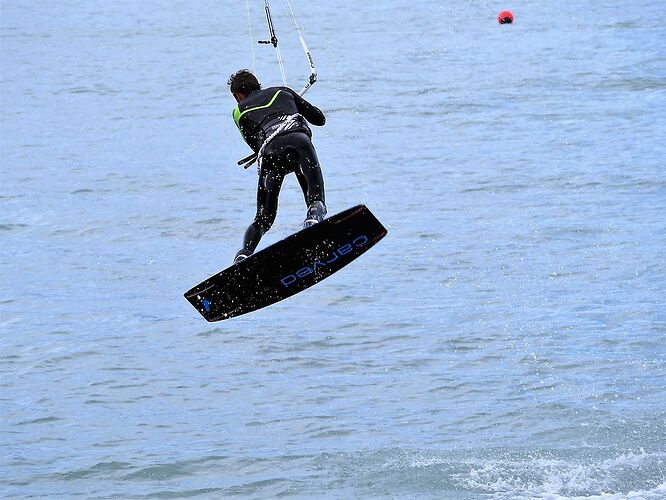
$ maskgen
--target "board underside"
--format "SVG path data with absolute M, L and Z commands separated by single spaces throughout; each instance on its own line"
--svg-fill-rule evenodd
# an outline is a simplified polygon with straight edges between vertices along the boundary
M 283 300 L 321 281 L 353 261 L 386 235 L 387 231 L 365 205 L 358 205 L 335 215 L 309 228 L 300 231 L 262 250 L 209 278 L 186 292 L 184 296 L 200 313 L 208 321 L 218 321 L 250 312 Z

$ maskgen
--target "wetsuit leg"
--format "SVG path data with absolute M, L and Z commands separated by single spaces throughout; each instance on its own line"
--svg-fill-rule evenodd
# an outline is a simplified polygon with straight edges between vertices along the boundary
M 273 139 L 265 149 L 259 181 L 257 195 L 257 212 L 253 223 L 247 228 L 244 238 L 243 248 L 237 253 L 236 257 L 241 255 L 248 256 L 252 254 L 258 245 L 263 235 L 270 229 L 276 217 L 278 205 L 278 197 L 285 175 L 291 171 L 295 172 L 303 193 L 308 209 L 307 219 L 314 223 L 322 220 L 326 214 L 323 176 L 321 170 L 315 150 L 307 134 L 299 132 L 295 132 Z
M 257 198 L 257 209 L 254 221 L 250 225 L 247 229 L 244 236 L 243 248 L 237 253 L 236 258 L 240 255 L 248 256 L 252 254 L 258 245 L 263 235 L 270 229 L 277 215 L 279 193 L 285 176 L 285 170 L 279 169 L 271 168 L 270 162 L 263 162 L 269 164 L 262 168 L 258 183 Z
M 308 210 L 307 219 L 321 221 L 326 214 L 324 182 L 322 173 L 317 156 L 316 152 L 309 138 L 306 134 L 294 133 L 288 149 L 289 154 L 292 160 L 291 168 L 294 170 L 303 193 Z

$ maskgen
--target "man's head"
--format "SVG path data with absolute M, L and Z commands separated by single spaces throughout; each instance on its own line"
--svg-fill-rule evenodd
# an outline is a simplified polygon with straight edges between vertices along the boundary
M 230 76 L 227 84 L 230 86 L 230 90 L 238 102 L 242 100 L 253 92 L 261 89 L 261 85 L 253 74 L 248 69 L 242 69 Z

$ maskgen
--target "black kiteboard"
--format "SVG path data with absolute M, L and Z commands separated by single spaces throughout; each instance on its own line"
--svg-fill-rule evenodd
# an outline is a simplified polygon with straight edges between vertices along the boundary
M 386 235 L 387 231 L 366 206 L 359 205 L 337 214 L 311 227 L 298 232 L 262 250 L 207 279 L 184 294 L 185 298 L 196 308 L 207 321 L 218 321 L 251 312 L 287 298 L 314 285 L 344 267 L 370 248 Z

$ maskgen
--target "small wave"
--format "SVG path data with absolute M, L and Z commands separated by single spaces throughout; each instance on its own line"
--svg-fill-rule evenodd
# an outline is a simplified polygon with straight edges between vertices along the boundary
M 661 90 L 666 88 L 666 79 L 660 78 L 644 78 L 607 79 L 601 82 L 596 85 L 597 88 L 616 89 L 634 91 L 648 91 Z
M 111 88 L 104 85 L 96 85 L 93 87 L 72 87 L 58 91 L 53 92 L 55 95 L 64 94 L 93 94 L 101 96 L 106 96 L 115 95 L 120 93 L 120 91 Z
M 162 499 L 177 498 L 186 498 L 204 496 L 204 498 L 209 497 L 223 496 L 227 493 L 224 488 L 200 488 L 200 489 L 177 491 L 160 491 L 149 494 L 142 497 L 147 499 L 154 498 Z
M 131 473 L 124 476 L 122 480 L 144 480 L 153 481 L 155 480 L 164 481 L 175 478 L 185 477 L 191 474 L 187 469 L 180 464 L 173 463 L 171 464 L 163 464 L 146 467 Z
M 213 218 L 211 219 L 200 220 L 196 221 L 196 224 L 207 224 L 205 225 L 212 224 L 224 224 L 228 222 L 228 219 Z
M 103 475 L 109 472 L 124 470 L 130 468 L 131 464 L 123 462 L 111 461 L 113 462 L 101 462 L 87 468 L 79 469 L 58 474 L 58 477 L 65 480 L 77 480 L 100 474 Z
M 548 500 L 626 500 L 630 499 L 645 500 L 663 500 L 666 496 L 666 482 L 665 482 L 649 490 L 639 490 L 626 493 L 612 494 L 614 493 L 604 493 L 600 495 L 584 496 L 570 497 L 572 496 L 548 496 Z
M 29 420 L 22 421 L 17 423 L 16 425 L 25 425 L 42 424 L 56 422 L 61 420 L 60 418 L 52 416 L 48 416 L 50 417 L 46 417 Z
M 643 25 L 638 23 L 637 21 L 621 21 L 611 24 L 607 24 L 601 27 L 607 29 L 638 29 L 643 28 Z
M 310 439 L 319 439 L 334 438 L 338 438 L 354 434 L 354 430 L 350 429 L 344 429 L 328 427 L 323 427 L 321 428 L 314 429 L 306 433 L 307 437 Z
M 479 491 L 498 499 L 541 498 L 630 498 L 643 492 L 663 488 L 663 483 L 666 479 L 663 467 L 666 460 L 666 453 L 647 453 L 641 452 L 630 452 L 601 460 L 597 456 L 569 457 L 560 454 L 526 451 L 522 457 L 512 454 L 488 460 L 469 460 L 462 462 L 469 467 L 469 471 L 457 475 L 460 487 Z
M 0 231 L 11 231 L 28 227 L 28 225 L 19 223 L 20 224 L 0 224 Z
M 328 476 L 339 474 L 338 481 L 331 485 L 336 489 L 346 485 L 354 488 L 357 498 L 378 491 L 390 491 L 397 497 L 417 497 L 421 495 L 440 498 L 546 499 L 579 498 L 619 499 L 624 498 L 659 498 L 665 490 L 666 473 L 664 469 L 666 453 L 649 453 L 642 450 L 622 452 L 601 449 L 579 450 L 497 449 L 482 449 L 459 451 L 391 449 L 332 455 L 326 454 L 312 459 L 311 467 L 325 471 Z

